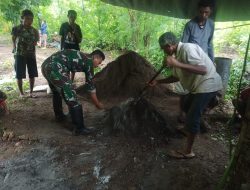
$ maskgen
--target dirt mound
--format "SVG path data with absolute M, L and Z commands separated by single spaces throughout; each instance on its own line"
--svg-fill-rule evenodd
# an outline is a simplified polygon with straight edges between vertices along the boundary
M 115 60 L 111 62 L 100 72 L 96 74 L 94 79 L 97 90 L 97 96 L 102 99 L 117 97 L 121 97 L 125 98 L 137 96 L 144 86 L 145 86 L 146 82 L 150 80 L 156 72 L 152 65 L 148 61 L 138 54 L 132 51 L 120 56 Z M 165 94 L 168 90 L 166 85 L 158 85 L 157 87 L 153 88 L 147 90 L 147 94 L 153 96 L 160 96 Z M 83 93 L 80 86 L 77 93 Z

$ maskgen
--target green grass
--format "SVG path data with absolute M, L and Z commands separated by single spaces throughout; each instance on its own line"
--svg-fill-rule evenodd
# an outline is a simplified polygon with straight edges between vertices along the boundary
M 13 64 L 11 60 L 6 60 L 2 63 L 1 68 L 1 69 L 5 71 L 8 70 L 12 70 L 13 68 Z
M 17 103 L 17 102 L 26 104 L 30 104 L 29 103 L 28 99 L 20 99 L 19 96 L 19 91 L 17 85 L 16 80 L 13 79 L 13 81 L 4 83 L 1 86 L 1 90 L 5 92 L 7 96 L 7 103 L 11 108 L 12 106 L 12 105 Z M 27 81 L 23 81 L 23 90 L 25 91 L 29 89 L 29 82 Z

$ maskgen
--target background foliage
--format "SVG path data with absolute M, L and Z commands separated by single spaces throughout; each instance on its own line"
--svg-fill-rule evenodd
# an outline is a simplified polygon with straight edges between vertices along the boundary
M 83 51 L 90 51 L 96 48 L 101 48 L 105 50 L 119 52 L 126 50 L 133 50 L 143 55 L 157 68 L 162 64 L 163 54 L 158 45 L 158 38 L 164 31 L 173 31 L 179 38 L 182 34 L 183 28 L 187 20 L 172 18 L 131 10 L 124 8 L 116 7 L 103 3 L 99 0 L 13 0 L 0 0 L 0 25 L 1 23 L 0 33 L 10 33 L 11 27 L 19 23 L 21 9 L 29 8 L 35 13 L 34 26 L 39 29 L 39 19 L 45 19 L 48 25 L 49 39 L 58 34 L 60 26 L 62 23 L 67 21 L 67 12 L 70 8 L 76 10 L 78 14 L 77 21 L 81 28 L 83 33 L 83 41 L 81 44 Z M 250 25 L 234 28 L 224 29 L 236 25 L 249 24 L 249 22 L 228 22 L 224 23 L 216 23 L 216 28 L 214 40 L 215 56 L 225 56 L 233 58 L 234 62 L 232 66 L 231 78 L 229 84 L 229 95 L 235 95 L 235 87 L 241 73 L 247 40 L 250 29 Z

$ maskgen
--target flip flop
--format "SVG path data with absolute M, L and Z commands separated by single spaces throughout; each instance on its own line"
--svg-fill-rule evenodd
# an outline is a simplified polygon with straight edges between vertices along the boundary
M 32 98 L 36 98 L 38 97 L 34 94 L 30 94 L 29 97 Z
M 188 154 L 186 154 L 180 151 L 172 150 L 167 154 L 167 155 L 173 158 L 180 159 L 191 159 L 195 157 L 195 154 L 192 152 Z
M 23 94 L 20 94 L 19 97 L 21 99 L 23 99 L 27 97 Z

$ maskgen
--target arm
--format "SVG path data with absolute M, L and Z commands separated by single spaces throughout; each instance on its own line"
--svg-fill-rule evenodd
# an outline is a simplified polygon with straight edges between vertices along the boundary
M 93 69 L 92 65 L 88 64 L 86 64 L 85 72 L 86 82 L 87 88 L 90 93 L 90 94 L 92 101 L 97 108 L 99 109 L 103 109 L 103 106 L 98 99 L 96 95 L 96 89 L 95 87 L 92 79 L 93 79 L 92 71 Z
M 13 52 L 15 50 L 16 46 L 16 39 L 17 37 L 13 35 L 12 36 L 13 49 Z
M 169 57 L 166 57 L 164 61 L 165 61 L 166 66 L 174 67 L 182 69 L 195 74 L 204 75 L 207 73 L 207 70 L 205 66 L 203 65 L 197 65 L 185 64 L 179 61 L 173 57 L 171 56 L 167 56 Z
M 188 24 L 190 22 L 186 23 L 183 33 L 183 35 L 181 41 L 181 42 L 186 43 L 190 42 L 189 41 L 190 35 L 190 30 Z
M 38 30 L 35 29 L 35 39 L 34 44 L 36 47 L 38 40 L 39 42 L 39 34 Z
M 154 80 L 150 83 L 147 84 L 152 87 L 158 84 L 164 83 L 168 83 L 166 84 L 171 83 L 178 82 L 179 80 L 179 79 L 173 76 L 170 76 L 164 79 Z
M 214 57 L 213 44 L 213 40 L 214 28 L 214 24 L 213 22 L 211 33 L 208 40 L 208 55 L 212 61 L 213 63 L 214 61 Z
M 97 97 L 95 92 L 92 92 L 91 94 L 91 98 L 95 106 L 99 109 L 103 109 L 103 104 L 99 102 L 98 98 Z
M 60 41 L 61 45 L 60 43 L 61 47 L 61 50 L 63 50 L 64 46 L 63 42 L 64 44 L 63 40 L 64 42 L 64 38 L 63 35 L 64 37 L 63 25 L 63 23 L 60 27 L 59 33 L 60 37 Z
M 73 27 L 73 33 L 76 39 L 77 44 L 78 43 L 81 43 L 82 39 L 82 34 L 81 30 L 79 26 L 75 24 Z
M 16 42 L 17 36 L 16 31 L 16 27 L 13 27 L 12 30 L 11 34 L 12 36 L 13 52 L 14 53 L 16 46 Z

